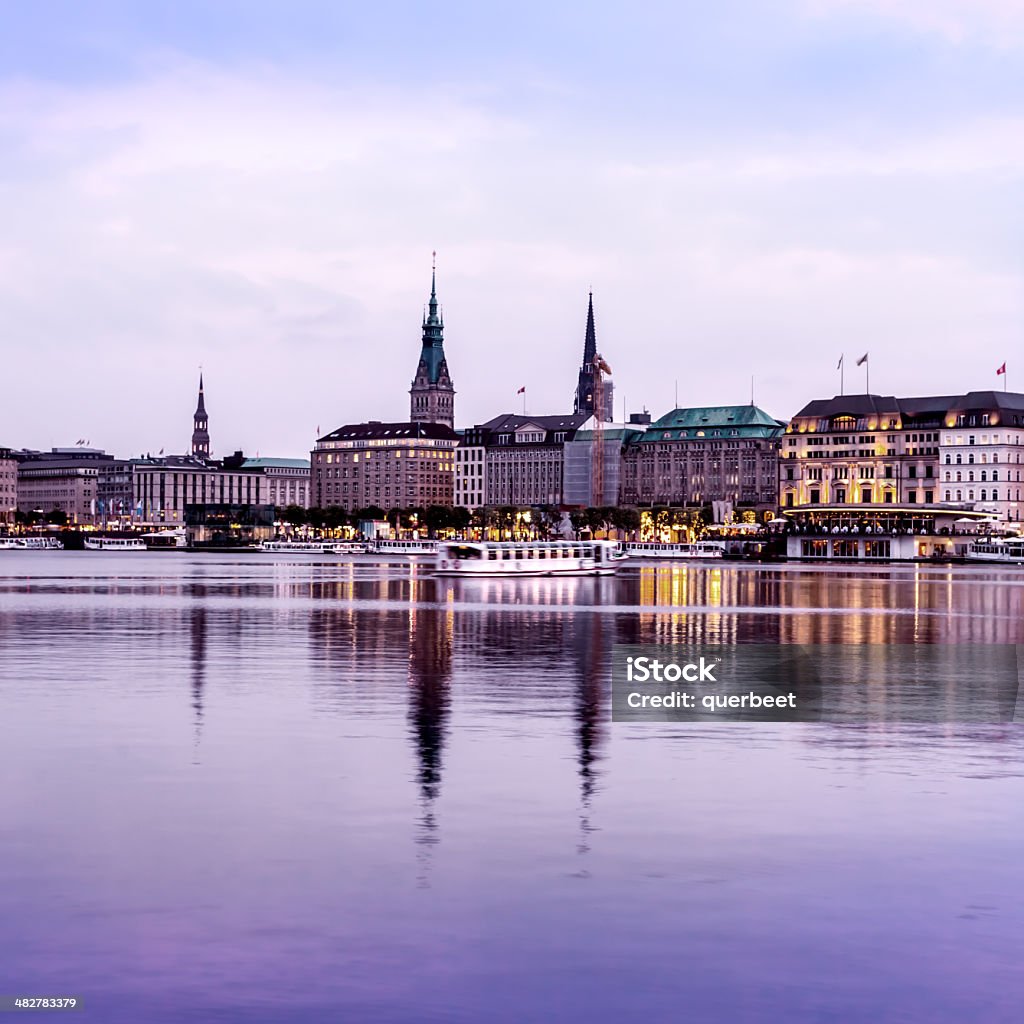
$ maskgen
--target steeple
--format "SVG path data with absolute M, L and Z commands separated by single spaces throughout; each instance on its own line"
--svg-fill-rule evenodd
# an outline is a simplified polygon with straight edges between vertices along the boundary
M 583 359 L 579 372 L 574 402 L 574 412 L 594 413 L 594 397 L 596 373 L 594 367 L 594 361 L 597 356 L 596 335 L 593 307 L 593 295 L 591 290 L 588 297 L 588 307 L 585 334 Z M 613 386 L 610 381 L 606 381 L 603 390 L 604 394 L 603 409 L 597 411 L 602 421 L 608 422 L 612 421 L 613 399 Z
M 594 323 L 593 304 L 593 296 L 592 291 L 589 294 L 588 308 L 583 359 L 584 366 L 591 364 L 597 353 L 596 344 L 596 335 Z
M 208 430 L 208 418 L 205 406 L 202 370 L 200 372 L 198 398 L 196 410 L 194 414 L 194 428 L 192 438 L 192 455 L 202 459 L 210 458 L 210 440 Z
M 443 345 L 443 317 L 439 312 L 436 290 L 436 251 L 433 256 L 431 292 L 427 312 L 423 318 L 421 353 L 410 391 L 410 418 L 412 422 L 441 423 L 453 428 L 454 418 L 454 388 L 448 370 Z

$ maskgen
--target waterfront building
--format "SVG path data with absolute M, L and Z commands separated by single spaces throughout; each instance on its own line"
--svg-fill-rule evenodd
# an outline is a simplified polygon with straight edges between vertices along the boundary
M 191 455 L 148 457 L 131 460 L 134 512 L 135 519 L 144 523 L 180 525 L 184 523 L 186 506 L 260 506 L 269 504 L 269 480 L 261 470 L 244 469 L 245 458 L 240 451 L 220 462 L 211 462 Z
M 278 508 L 294 505 L 304 509 L 310 507 L 310 476 L 311 464 L 309 460 L 301 459 L 267 458 L 244 459 L 240 468 L 244 471 L 261 474 L 265 481 L 265 487 L 262 491 L 264 501 Z
M 440 424 L 452 429 L 454 425 L 454 386 L 450 376 L 443 346 L 443 321 L 436 294 L 436 266 L 432 273 L 432 283 L 428 309 L 422 324 L 422 343 L 420 356 L 410 390 L 410 421 L 414 423 Z
M 941 499 L 943 503 L 963 504 L 991 514 L 1002 522 L 1021 522 L 1024 511 L 1022 500 L 1022 455 L 1024 451 L 1024 394 L 996 391 L 969 392 L 956 399 L 946 412 L 939 444 L 939 466 Z
M 348 511 L 374 506 L 384 509 L 453 505 L 455 452 L 460 436 L 446 424 L 426 422 L 371 422 L 345 425 L 318 439 L 311 455 L 312 471 L 312 505 L 318 507 L 339 506 Z
M 93 525 L 100 519 L 98 501 L 98 480 L 100 473 L 114 463 L 114 457 L 98 449 L 77 446 L 70 448 L 55 448 L 48 452 L 26 450 L 14 453 L 18 462 L 17 507 L 24 514 L 40 511 L 45 514 L 56 510 L 65 514 L 69 525 Z
M 9 526 L 14 523 L 18 506 L 17 500 L 18 488 L 18 463 L 10 449 L 0 447 L 0 525 Z
M 454 506 L 475 510 L 486 505 L 487 482 L 486 443 L 487 432 L 483 427 L 477 426 L 459 432 L 459 443 L 455 450 Z
M 318 507 L 340 506 L 348 511 L 374 506 L 384 509 L 454 505 L 455 452 L 460 436 L 453 430 L 455 393 L 443 347 L 443 321 L 436 296 L 436 266 L 433 272 L 430 299 L 422 327 L 421 352 L 410 391 L 410 420 L 405 422 L 372 421 L 344 425 L 318 439 L 311 455 L 311 506 Z
M 622 504 L 622 474 L 624 466 L 624 454 L 629 444 L 643 434 L 647 424 L 640 421 L 625 424 L 603 423 L 598 431 L 593 417 L 589 417 L 566 443 L 563 454 L 564 504 L 579 507 L 609 507 Z M 600 487 L 595 480 L 595 445 L 600 447 L 602 464 Z
M 210 440 L 208 428 L 208 417 L 205 406 L 203 379 L 202 373 L 200 373 L 197 406 L 193 418 L 193 428 L 191 448 L 191 453 L 194 458 L 203 460 L 210 458 Z
M 563 503 L 564 448 L 582 424 L 590 418 L 586 413 L 548 416 L 504 414 L 464 432 L 456 457 L 456 503 L 469 508 L 484 506 L 557 506 Z
M 813 514 L 818 522 L 826 511 L 866 514 L 901 507 L 919 520 L 924 509 L 954 509 L 991 514 L 1004 521 L 1019 522 L 1022 514 L 1018 473 L 1024 445 L 1024 394 L 982 390 L 961 395 L 902 398 L 871 395 L 850 395 L 809 402 L 787 426 L 779 469 L 780 506 L 796 519 Z
M 753 509 L 762 515 L 777 508 L 777 472 L 779 445 L 783 424 L 754 404 L 674 409 L 639 431 L 627 431 L 621 449 L 621 482 L 617 498 L 621 504 L 634 506 L 697 507 L 719 503 L 724 507 Z
M 595 330 L 592 292 L 589 296 L 585 333 L 583 357 L 578 376 L 578 381 L 574 399 L 574 414 L 583 414 L 584 420 L 596 414 L 605 422 L 613 421 L 614 396 L 614 388 L 611 380 L 604 380 L 601 386 L 602 400 L 600 409 L 595 409 L 595 396 L 597 389 L 597 376 L 599 372 L 596 361 L 598 355 Z

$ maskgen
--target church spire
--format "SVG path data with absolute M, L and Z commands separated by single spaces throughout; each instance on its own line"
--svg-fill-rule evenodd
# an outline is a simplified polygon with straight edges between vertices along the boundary
M 192 456 L 203 459 L 209 458 L 210 452 L 210 442 L 208 430 L 208 418 L 205 406 L 203 376 L 200 370 L 198 399 L 196 410 L 194 414 L 194 428 L 192 438 Z
M 591 290 L 588 297 L 588 303 L 583 358 L 578 377 L 578 383 L 574 399 L 574 413 L 596 414 L 602 421 L 609 422 L 613 419 L 612 382 L 606 382 L 603 389 L 604 399 L 602 409 L 594 409 L 594 402 L 596 378 L 595 361 L 597 357 L 596 336 L 593 307 L 593 294 Z
M 588 308 L 583 359 L 583 364 L 588 365 L 592 362 L 597 353 L 596 344 L 596 335 L 594 323 L 593 302 L 593 294 L 591 290 L 589 294 Z

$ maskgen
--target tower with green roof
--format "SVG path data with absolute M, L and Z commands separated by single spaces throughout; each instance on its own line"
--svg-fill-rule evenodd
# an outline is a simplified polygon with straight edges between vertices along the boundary
M 414 423 L 438 423 L 453 429 L 454 421 L 454 402 L 455 390 L 448 369 L 443 346 L 443 318 L 440 313 L 436 293 L 436 253 L 434 253 L 431 291 L 428 308 L 423 320 L 421 354 L 410 390 L 410 420 Z

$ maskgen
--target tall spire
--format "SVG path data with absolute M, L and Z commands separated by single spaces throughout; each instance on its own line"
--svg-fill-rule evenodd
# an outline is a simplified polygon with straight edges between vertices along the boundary
M 210 454 L 210 442 L 208 430 L 208 418 L 205 406 L 202 370 L 200 368 L 199 388 L 197 406 L 194 415 L 194 428 L 192 436 L 192 455 L 199 458 L 208 458 Z
M 441 423 L 451 427 L 453 423 L 453 411 L 454 389 L 447 366 L 443 345 L 443 318 L 439 311 L 436 289 L 436 250 L 432 255 L 432 271 L 431 290 L 428 308 L 423 320 L 421 354 L 410 392 L 411 402 L 410 419 L 415 422 Z
M 584 365 L 590 364 L 597 353 L 596 344 L 596 335 L 594 323 L 593 302 L 593 294 L 591 290 L 589 294 L 588 309 L 585 336 L 585 340 L 583 360 Z
M 610 381 L 605 384 L 603 390 L 603 408 L 595 409 L 594 404 L 595 398 L 596 372 L 594 364 L 597 357 L 596 336 L 593 307 L 593 294 L 590 290 L 588 297 L 588 305 L 583 358 L 578 377 L 578 383 L 574 399 L 574 413 L 596 414 L 603 422 L 610 422 L 613 418 L 612 412 L 613 408 L 612 385 Z

